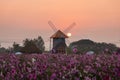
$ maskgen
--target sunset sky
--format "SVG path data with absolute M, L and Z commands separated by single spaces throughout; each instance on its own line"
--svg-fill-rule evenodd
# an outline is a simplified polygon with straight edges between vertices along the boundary
M 53 31 L 48 24 L 49 19 L 50 20 L 55 24 L 57 28 L 63 30 L 67 28 L 71 23 L 76 22 L 77 25 L 69 32 L 73 34 L 72 35 L 69 40 L 72 42 L 72 41 L 76 41 L 82 39 L 90 39 L 97 42 L 101 42 L 114 43 L 118 45 L 120 48 L 120 43 L 116 43 L 120 41 L 120 0 L 0 0 L 0 42 L 2 46 L 6 47 L 11 46 L 14 41 L 21 43 L 26 38 L 35 38 L 40 35 L 41 36 L 42 36 L 45 42 L 46 47 L 48 48 L 49 44 L 49 37 L 54 33 Z

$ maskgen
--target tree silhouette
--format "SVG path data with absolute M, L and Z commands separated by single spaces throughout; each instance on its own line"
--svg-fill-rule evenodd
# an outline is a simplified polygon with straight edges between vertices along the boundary
M 109 53 L 113 53 L 112 52 L 117 50 L 118 48 L 117 49 L 116 45 L 109 43 L 108 44 L 103 42 L 104 43 L 99 43 L 92 41 L 88 39 L 83 39 L 78 41 L 72 42 L 69 46 L 69 48 L 72 49 L 75 47 L 77 47 L 78 51 L 81 53 L 85 53 L 89 51 L 94 51 L 96 53 L 103 53 L 105 50 L 106 49 L 110 50 L 109 51 Z
M 34 44 L 35 43 L 37 47 L 38 48 L 43 52 L 45 49 L 44 42 L 41 36 L 38 36 L 38 38 L 33 40 Z
M 22 47 L 18 44 L 15 42 L 13 44 L 13 52 L 19 52 L 20 51 Z
M 25 41 L 24 39 L 24 46 L 21 50 L 21 52 L 30 54 L 33 53 L 42 53 L 42 52 L 36 45 L 33 40 L 26 39 Z

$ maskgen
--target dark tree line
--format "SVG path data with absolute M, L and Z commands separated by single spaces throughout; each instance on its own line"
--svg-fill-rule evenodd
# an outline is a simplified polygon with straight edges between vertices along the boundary
M 43 53 L 43 52 L 45 49 L 44 42 L 41 36 L 40 36 L 36 39 L 32 39 L 34 40 L 30 39 L 32 40 L 27 39 L 23 41 L 24 43 L 23 42 L 23 47 L 21 48 L 21 52 L 26 53 Z
M 35 53 L 42 53 L 42 50 L 38 47 L 37 46 L 34 42 L 35 41 L 27 39 L 24 41 L 24 45 L 21 49 L 20 52 L 25 53 L 30 53 L 28 54 Z
M 111 43 L 103 43 L 105 42 L 99 43 L 95 42 L 88 39 L 83 39 L 78 41 L 72 42 L 69 46 L 69 51 L 73 52 L 72 51 L 72 50 L 75 46 L 78 50 L 78 54 L 79 53 L 83 54 L 89 51 L 94 51 L 94 52 L 99 54 L 100 53 L 105 53 L 106 50 L 106 53 L 111 53 L 115 51 L 117 51 L 118 47 L 115 45 Z
M 69 54 L 70 53 L 73 53 L 73 48 L 77 48 L 78 52 L 76 53 L 80 54 L 81 52 L 81 54 L 85 53 L 89 51 L 94 51 L 94 52 L 99 54 L 100 53 L 104 53 L 106 48 L 108 51 L 107 53 L 111 53 L 118 50 L 120 48 L 116 47 L 116 45 L 109 43 L 103 43 L 105 42 L 99 43 L 95 42 L 88 39 L 83 39 L 81 40 L 70 43 L 70 45 L 69 45 L 67 50 Z M 27 39 L 23 40 L 23 46 L 19 46 L 21 45 L 15 42 L 14 41 L 13 46 L 7 49 L 3 47 L 0 46 L 0 53 L 14 53 L 19 52 L 32 54 L 30 53 L 43 53 L 45 51 L 45 47 L 44 42 L 41 36 L 37 37 L 39 38 L 31 39 Z M 119 52 L 120 54 L 120 49 Z
M 40 53 L 40 54 L 44 52 L 45 49 L 44 42 L 41 36 L 38 36 L 38 38 L 32 39 L 27 39 L 23 40 L 23 46 L 19 46 L 21 45 L 19 44 L 15 42 L 14 42 L 12 47 L 10 47 L 7 49 L 6 49 L 2 47 L 0 47 L 0 53 L 14 53 L 19 52 L 32 54 L 30 53 Z

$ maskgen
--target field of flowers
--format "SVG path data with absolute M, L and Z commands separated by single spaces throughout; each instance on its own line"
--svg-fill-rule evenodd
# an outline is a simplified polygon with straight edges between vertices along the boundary
M 73 54 L 69 55 L 57 54 L 39 54 L 23 55 L 5 54 L 0 54 L 0 80 L 120 80 L 120 55 L 112 54 L 114 55 L 102 55 L 104 54 L 98 55 L 81 55 Z

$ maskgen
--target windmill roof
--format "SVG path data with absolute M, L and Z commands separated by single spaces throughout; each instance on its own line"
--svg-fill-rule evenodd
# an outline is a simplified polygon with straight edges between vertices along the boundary
M 68 36 L 61 31 L 59 30 L 49 38 L 68 38 Z

